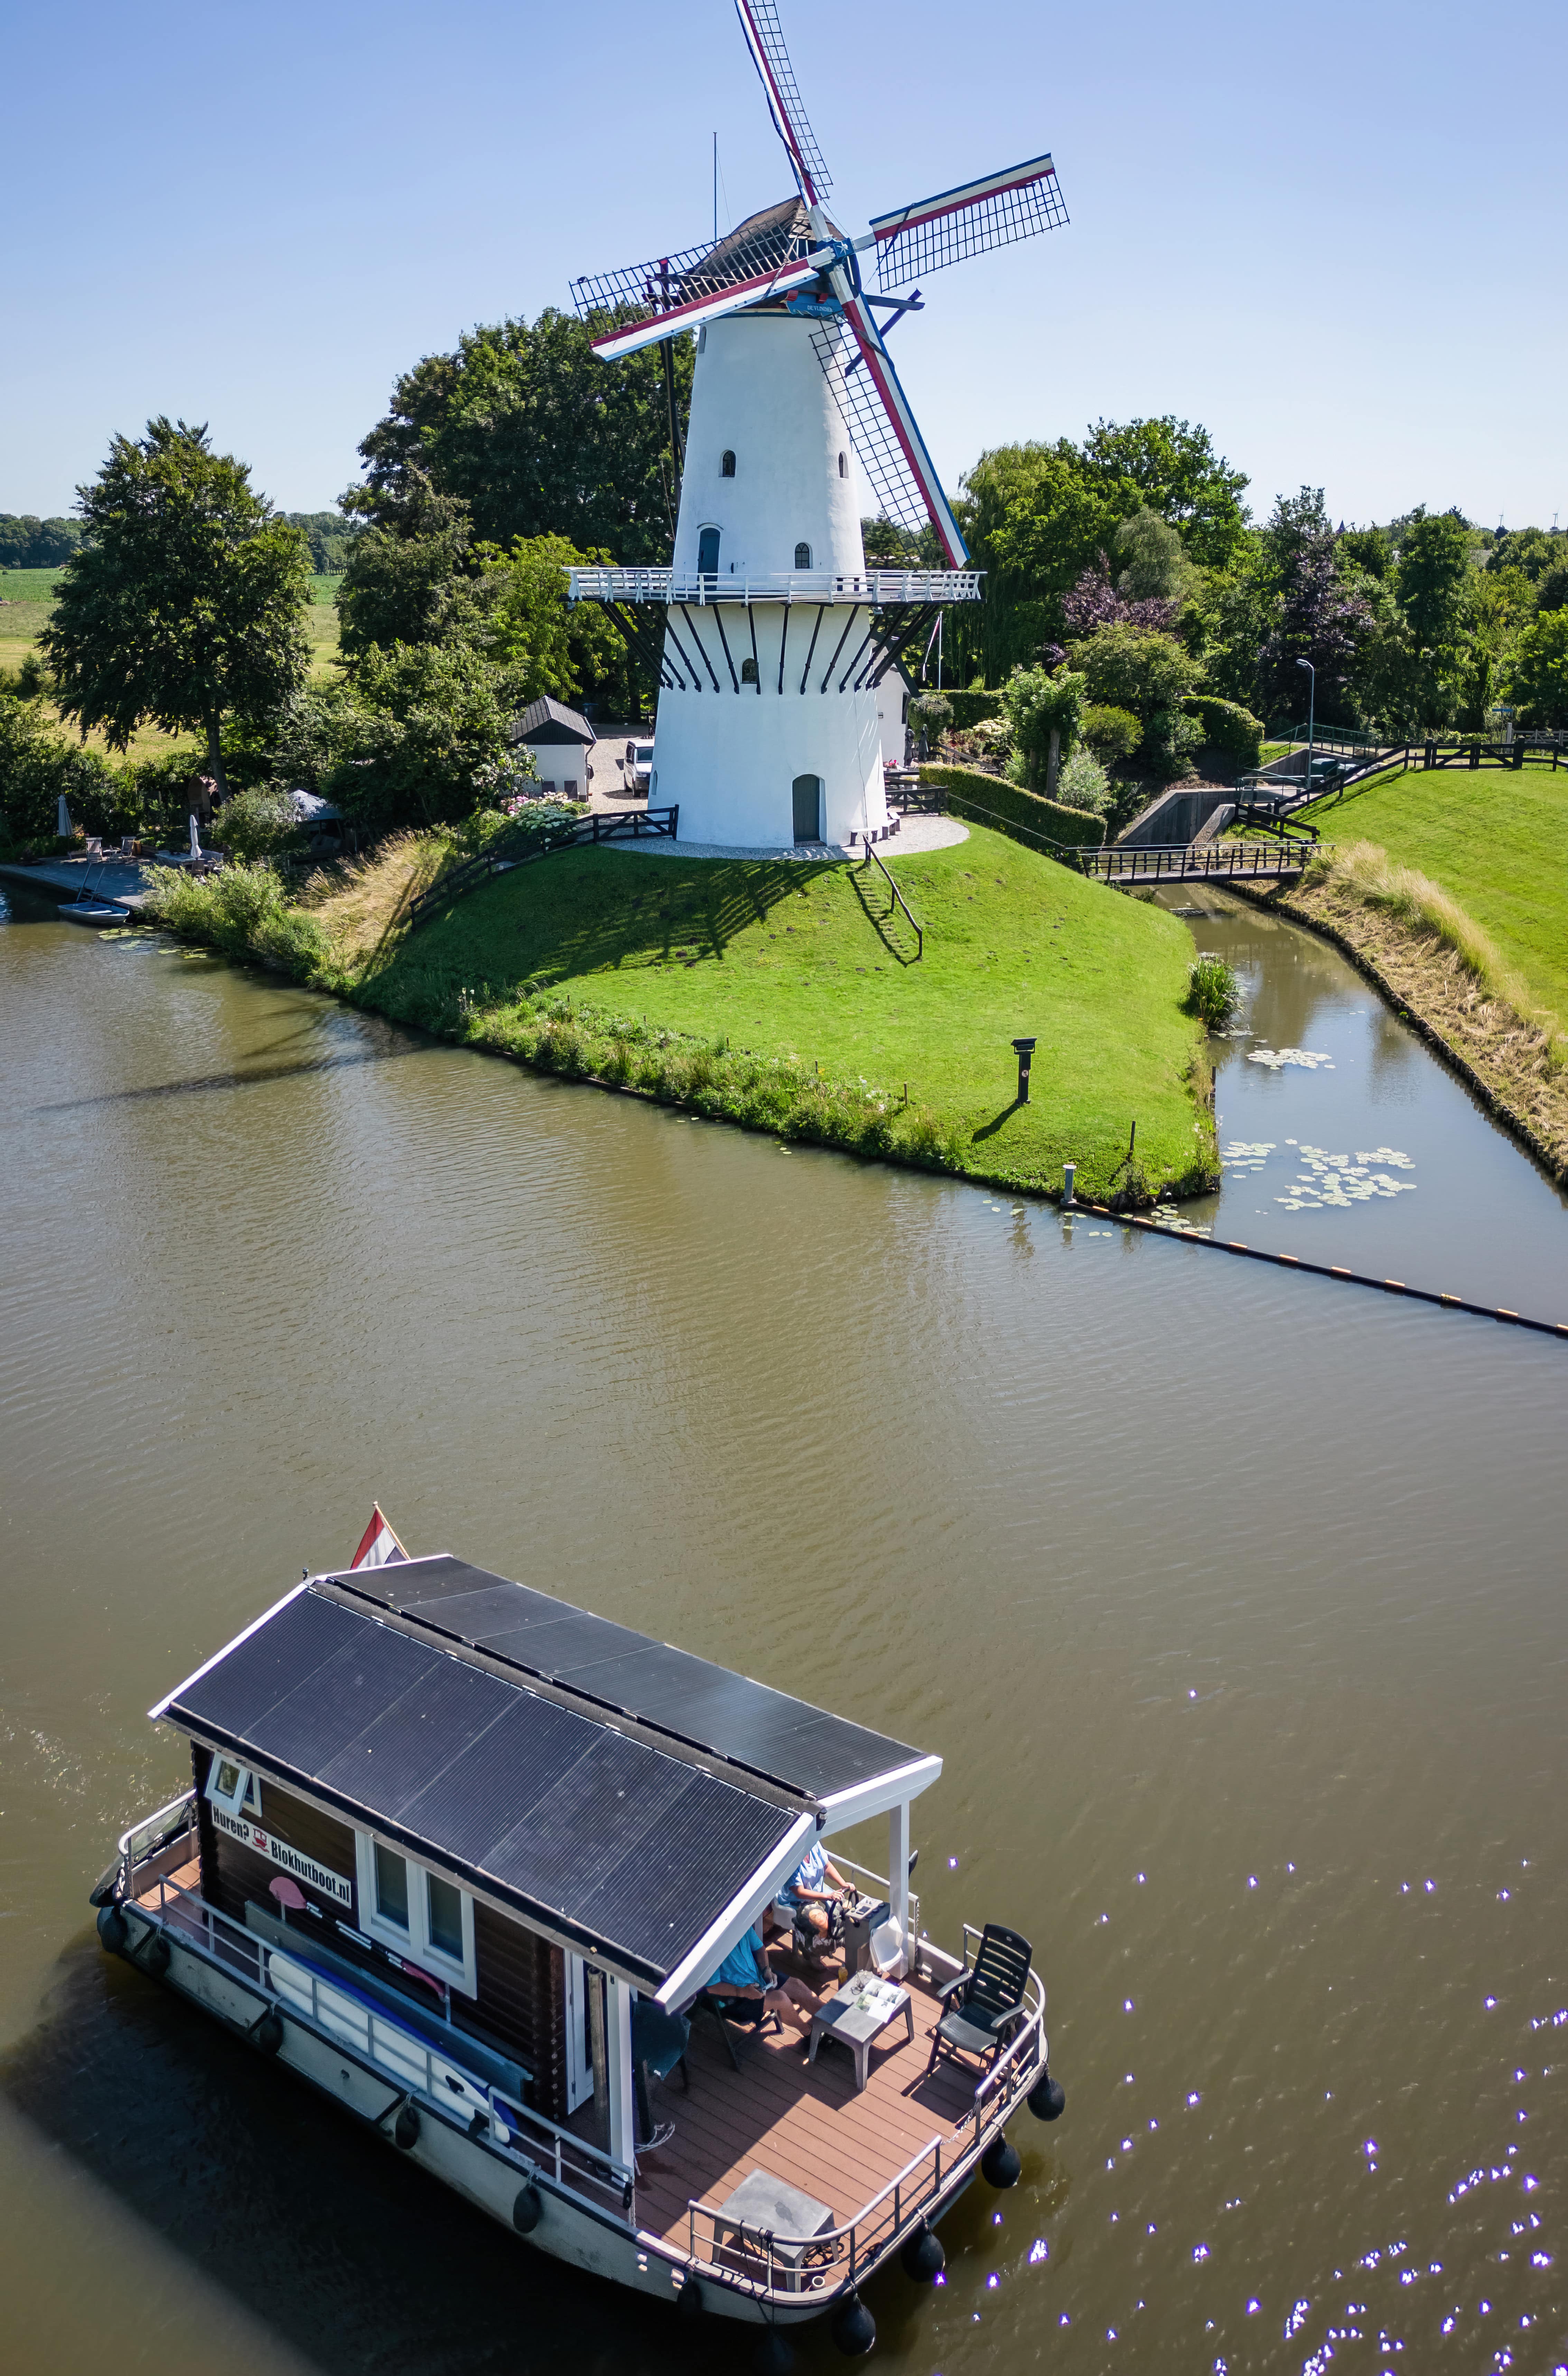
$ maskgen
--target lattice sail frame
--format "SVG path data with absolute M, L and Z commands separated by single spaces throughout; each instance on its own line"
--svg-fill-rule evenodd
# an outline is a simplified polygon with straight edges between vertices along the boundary
M 873 219 L 870 226 L 876 244 L 878 286 L 884 290 L 901 286 L 969 256 L 1011 244 L 1068 222 L 1050 154 Z
M 843 314 L 818 324 L 812 331 L 812 341 L 880 515 L 914 536 L 933 526 L 952 568 L 960 568 L 968 553 L 885 349 L 862 300 L 854 299 Z
M 811 244 L 803 209 L 797 201 L 789 201 L 756 217 L 719 242 L 596 275 L 584 276 L 570 284 L 574 304 L 584 320 L 604 312 L 657 319 L 662 308 L 674 315 L 694 303 L 757 281 L 765 283 L 800 260 Z
M 736 0 L 737 14 L 765 89 L 770 111 L 809 203 L 814 203 L 833 184 L 803 108 L 774 0 Z

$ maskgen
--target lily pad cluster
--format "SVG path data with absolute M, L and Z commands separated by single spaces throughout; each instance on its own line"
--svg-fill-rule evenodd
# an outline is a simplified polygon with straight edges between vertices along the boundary
M 1413 1170 L 1413 1158 L 1402 1151 L 1390 1148 L 1357 1152 L 1354 1163 L 1345 1154 L 1335 1154 L 1303 1144 L 1297 1150 L 1307 1177 L 1297 1178 L 1288 1194 L 1273 1200 L 1289 1211 L 1331 1207 L 1348 1208 L 1352 1204 L 1378 1197 L 1390 1198 L 1415 1189 L 1415 1182 L 1392 1179 L 1388 1167 Z
M 1246 1059 L 1249 1063 L 1261 1065 L 1277 1072 L 1286 1067 L 1297 1067 L 1309 1070 L 1336 1069 L 1332 1059 L 1326 1052 L 1304 1051 L 1296 1047 L 1280 1050 L 1262 1049 L 1250 1051 Z

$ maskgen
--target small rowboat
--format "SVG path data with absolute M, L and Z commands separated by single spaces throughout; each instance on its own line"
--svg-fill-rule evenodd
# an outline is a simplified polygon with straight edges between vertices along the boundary
M 98 927 L 125 923 L 127 920 L 125 910 L 118 906 L 79 896 L 70 902 L 58 904 L 57 913 L 63 920 Z

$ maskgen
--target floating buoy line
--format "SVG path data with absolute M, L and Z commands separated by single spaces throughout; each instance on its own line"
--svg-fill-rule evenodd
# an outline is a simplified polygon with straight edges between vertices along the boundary
M 1390 1278 L 1380 1279 L 1339 1265 L 1328 1265 L 1291 1254 L 1256 1248 L 1241 1241 L 1218 1240 L 1205 1228 L 1113 1211 L 1109 1207 L 1078 1199 L 1062 1208 L 1065 1211 L 1085 1213 L 1148 1233 L 1176 1239 L 1185 1243 L 1207 1245 L 1225 1253 L 1263 1262 L 1292 1271 L 1362 1287 L 1568 1340 L 1568 1323 L 1549 1323 L 1504 1307 L 1491 1307 L 1445 1292 L 1428 1289 Z

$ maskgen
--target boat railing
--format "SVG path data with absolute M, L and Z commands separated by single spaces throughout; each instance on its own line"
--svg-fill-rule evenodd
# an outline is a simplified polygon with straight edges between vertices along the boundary
M 196 1818 L 196 1794 L 193 1787 L 127 1830 L 117 1841 L 121 1895 L 130 1894 L 136 1871 L 191 1831 Z
M 283 2014 L 315 2031 L 333 2047 L 353 2046 L 370 2060 L 389 2086 L 403 2088 L 376 2123 L 383 2126 L 407 2102 L 418 2097 L 452 2119 L 458 2101 L 471 2112 L 470 2133 L 486 2133 L 490 2146 L 515 2163 L 525 2181 L 542 2175 L 569 2194 L 591 2187 L 634 2218 L 635 2172 L 587 2140 L 576 2137 L 476 2074 L 463 2072 L 460 2100 L 440 2066 L 462 2068 L 462 2032 L 454 2027 L 449 2051 L 339 1991 L 308 1965 L 309 1940 L 279 1948 L 165 1874 L 148 1877 L 157 1892 L 157 1906 L 146 1902 L 149 1891 L 135 1903 L 135 1912 L 156 1922 L 227 1974 L 238 1976 Z M 299 1983 L 280 1988 L 270 1969 L 274 1954 L 294 1963 L 308 1989 L 308 2010 Z M 121 1848 L 159 1822 L 154 1816 L 125 1836 Z
M 694 2199 L 688 2202 L 688 2251 L 691 2266 L 765 2302 L 794 2300 L 802 2290 L 826 2295 L 851 2288 L 907 2232 L 918 2226 L 956 2177 L 975 2161 L 1012 2109 L 1019 2094 L 1046 2065 L 1045 1989 L 1032 1969 L 1028 1983 L 1028 2009 L 1012 2040 L 978 2082 L 970 2107 L 945 2139 L 937 2134 L 848 2222 L 808 2238 L 754 2228 Z M 917 1942 L 922 1966 L 955 1977 L 966 1964 L 921 1933 Z M 886 1888 L 885 1880 L 841 1856 L 834 1862 Z M 964 1937 L 978 1948 L 981 1930 L 965 1922 Z

